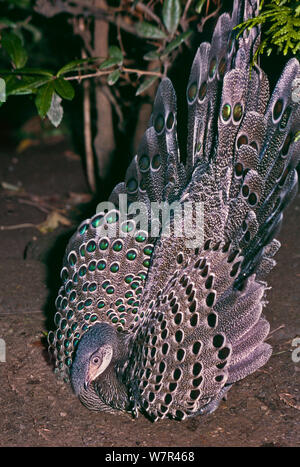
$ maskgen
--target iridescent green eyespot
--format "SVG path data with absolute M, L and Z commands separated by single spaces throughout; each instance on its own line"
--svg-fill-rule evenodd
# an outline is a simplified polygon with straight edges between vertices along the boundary
M 243 112 L 243 108 L 241 103 L 236 103 L 233 110 L 233 118 L 236 122 L 240 120 L 242 116 Z
M 72 291 L 69 297 L 70 302 L 73 302 L 76 298 L 76 292 L 74 291 Z
M 104 289 L 108 288 L 107 287 L 110 283 L 111 282 L 107 280 L 102 283 L 102 288 Z
M 283 105 L 284 103 L 282 99 L 278 99 L 275 104 L 273 110 L 273 116 L 274 120 L 277 120 L 280 116 L 283 110 Z
M 81 235 L 85 235 L 83 234 L 87 231 L 88 227 L 88 224 L 86 224 L 82 225 L 79 229 L 80 236 Z
M 205 80 L 201 85 L 200 87 L 198 96 L 200 101 L 201 101 L 205 98 L 207 90 L 207 83 Z
M 167 129 L 170 130 L 172 129 L 175 119 L 173 112 L 170 112 L 167 119 L 166 124 Z
M 87 268 L 83 265 L 84 266 L 81 266 L 78 272 L 80 277 L 84 277 L 85 276 L 87 272 Z
M 122 250 L 123 245 L 121 241 L 118 240 L 114 242 L 113 246 L 113 250 L 116 252 L 118 252 Z
M 67 319 L 69 320 L 73 318 L 74 314 L 72 310 L 69 310 L 67 314 Z
M 189 86 L 187 93 L 187 98 L 189 102 L 191 102 L 195 99 L 197 92 L 197 84 L 198 83 L 194 82 Z
M 99 243 L 99 246 L 100 250 L 106 250 L 108 248 L 109 244 L 108 240 L 106 239 L 101 239 Z
M 108 224 L 112 224 L 118 221 L 119 217 L 118 213 L 115 211 L 116 212 L 108 213 L 106 219 L 106 220 Z
M 154 124 L 154 128 L 157 133 L 160 133 L 164 128 L 164 117 L 160 114 L 158 114 L 155 120 Z
M 77 258 L 76 254 L 73 252 L 72 251 L 69 255 L 68 260 L 69 263 L 72 268 L 76 263 L 77 259 Z
M 114 273 L 118 272 L 119 268 L 119 264 L 118 263 L 114 263 L 110 266 L 110 270 L 113 274 Z
M 157 154 L 153 157 L 152 162 L 152 169 L 154 170 L 158 170 L 160 168 L 161 164 L 161 158 L 160 154 Z
M 60 323 L 60 327 L 63 331 L 66 327 L 67 325 L 67 320 L 65 319 L 63 319 Z
M 97 284 L 94 282 L 90 284 L 88 288 L 89 291 L 92 292 L 96 291 L 97 287 Z
M 62 339 L 62 333 L 60 329 L 58 329 L 56 333 L 57 340 L 58 338 L 59 340 Z
M 96 249 L 96 244 L 94 240 L 90 240 L 87 244 L 86 248 L 89 253 L 91 253 L 95 251 Z
M 95 228 L 99 227 L 103 222 L 103 215 L 99 215 L 97 216 L 93 219 L 91 225 Z
M 138 187 L 138 184 L 136 179 L 134 178 L 132 178 L 128 180 L 126 186 L 128 193 L 133 194 L 131 193 L 135 193 Z
M 146 241 L 147 237 L 145 234 L 141 233 L 139 233 L 135 238 L 135 239 L 138 243 L 142 243 L 142 242 Z
M 69 277 L 68 270 L 65 268 L 63 268 L 61 272 L 61 278 L 64 283 Z
M 212 78 L 215 74 L 217 66 L 217 61 L 215 57 L 213 58 L 212 59 L 210 63 L 209 70 L 209 77 Z
M 151 256 L 151 255 L 153 251 L 153 246 L 151 245 L 147 245 L 144 249 L 144 251 L 143 249 L 145 255 Z
M 139 160 L 139 167 L 141 171 L 142 172 L 147 171 L 149 168 L 150 164 L 150 160 L 148 156 L 149 155 L 142 155 Z
M 137 255 L 136 251 L 134 250 L 129 250 L 126 255 L 127 259 L 131 261 L 135 260 Z
M 96 266 L 97 264 L 95 260 L 93 260 L 89 263 L 88 268 L 88 269 L 91 273 L 92 272 L 96 270 Z
M 224 105 L 222 109 L 222 116 L 225 121 L 228 121 L 231 115 L 231 106 L 228 104 L 224 104 Z
M 128 221 L 122 225 L 121 230 L 125 233 L 131 232 L 134 229 L 135 225 L 133 221 Z
M 97 269 L 100 271 L 104 270 L 106 267 L 106 261 L 104 260 L 99 260 L 97 265 Z
M 130 284 L 131 283 L 133 279 L 133 275 L 126 275 L 124 281 L 128 284 Z

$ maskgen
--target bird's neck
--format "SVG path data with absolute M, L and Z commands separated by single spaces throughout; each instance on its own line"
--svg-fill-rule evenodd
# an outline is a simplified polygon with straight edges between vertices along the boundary
M 122 374 L 116 371 L 116 367 L 112 364 L 105 372 L 99 380 L 94 382 L 94 389 L 103 403 L 108 405 L 112 407 L 112 409 L 123 410 L 127 410 L 129 403 L 128 398 L 128 394 L 126 386 L 122 383 Z

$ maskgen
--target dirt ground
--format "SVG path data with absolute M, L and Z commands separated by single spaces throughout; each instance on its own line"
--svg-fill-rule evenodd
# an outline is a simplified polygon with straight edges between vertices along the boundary
M 278 265 L 270 276 L 269 304 L 264 312 L 271 325 L 270 341 L 274 350 L 273 355 L 264 368 L 233 386 L 227 398 L 213 415 L 193 418 L 183 422 L 164 420 L 153 424 L 141 416 L 136 421 L 124 415 L 113 415 L 94 413 L 83 407 L 67 385 L 57 380 L 48 359 L 44 334 L 53 315 L 59 270 L 65 245 L 73 226 L 60 226 L 51 233 L 43 234 L 33 226 L 0 231 L 0 337 L 6 342 L 6 362 L 0 362 L 0 446 L 151 446 L 184 447 L 207 446 L 300 446 L 300 364 L 292 361 L 292 340 L 300 334 L 300 239 L 299 235 L 300 217 L 300 198 L 299 194 L 286 214 L 280 237 L 283 246 L 277 256 Z M 53 142 L 34 146 L 18 154 L 12 149 L 0 150 L 0 225 L 39 224 L 46 220 L 48 210 L 61 207 L 70 208 L 67 217 L 72 213 L 74 224 L 91 214 L 92 205 L 84 204 L 87 198 L 73 194 L 88 193 L 79 158 L 72 153 L 67 142 Z M 15 192 L 2 182 L 23 187 L 24 192 Z M 72 207 L 76 200 L 82 205 L 81 209 Z

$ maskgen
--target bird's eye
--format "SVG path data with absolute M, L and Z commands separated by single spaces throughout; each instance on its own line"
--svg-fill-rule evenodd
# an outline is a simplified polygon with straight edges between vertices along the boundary
M 94 357 L 92 361 L 94 364 L 98 364 L 100 360 L 99 357 Z

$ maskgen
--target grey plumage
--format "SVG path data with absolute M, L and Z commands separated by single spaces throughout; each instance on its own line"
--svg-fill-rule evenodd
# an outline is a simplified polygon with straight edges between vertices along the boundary
M 275 238 L 281 223 L 283 211 L 296 193 L 300 141 L 294 141 L 300 120 L 300 107 L 290 98 L 293 80 L 300 76 L 298 60 L 293 59 L 288 62 L 271 96 L 267 79 L 263 71 L 256 65 L 249 74 L 249 66 L 261 33 L 255 28 L 237 41 L 232 30 L 241 20 L 257 13 L 257 2 L 253 0 L 243 2 L 235 0 L 232 15 L 225 13 L 218 20 L 211 43 L 201 44 L 195 57 L 187 87 L 188 121 L 187 160 L 184 166 L 180 160 L 176 131 L 176 97 L 170 80 L 164 79 L 159 87 L 150 121 L 137 153 L 127 171 L 125 181 L 116 186 L 109 199 L 116 207 L 108 212 L 100 212 L 80 225 L 68 245 L 61 274 L 63 283 L 56 302 L 57 312 L 55 316 L 56 332 L 49 332 L 49 348 L 54 358 L 57 372 L 71 382 L 75 392 L 86 406 L 93 410 L 122 410 L 137 414 L 139 410 L 155 420 L 167 416 L 179 419 L 213 411 L 232 384 L 264 365 L 271 355 L 271 346 L 265 342 L 270 326 L 262 314 L 267 286 L 265 278 L 275 264 L 274 256 L 281 245 Z M 166 236 L 159 216 L 156 221 L 160 233 L 159 238 L 136 225 L 133 209 L 129 220 L 122 220 L 118 206 L 119 194 L 127 194 L 130 207 L 137 201 L 144 201 L 149 222 L 152 202 L 204 203 L 204 245 L 193 248 L 187 246 L 184 237 Z

